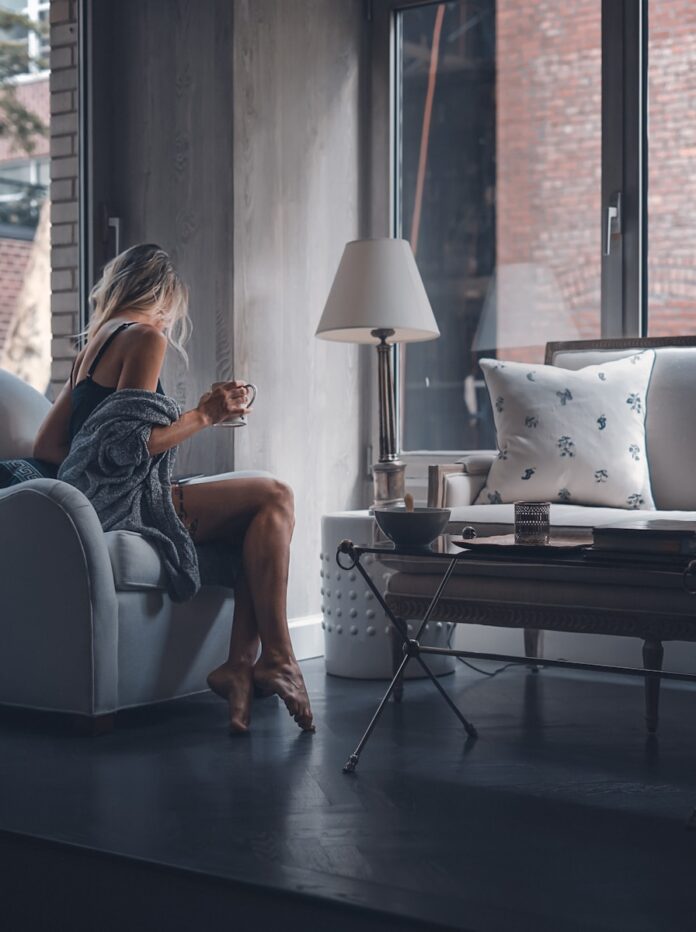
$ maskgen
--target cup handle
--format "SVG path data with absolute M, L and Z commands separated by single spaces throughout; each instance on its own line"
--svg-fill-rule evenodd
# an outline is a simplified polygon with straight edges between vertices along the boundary
M 244 387 L 252 392 L 252 396 L 251 400 L 247 406 L 247 410 L 251 408 L 255 401 L 257 393 L 257 387 L 252 383 L 247 383 Z

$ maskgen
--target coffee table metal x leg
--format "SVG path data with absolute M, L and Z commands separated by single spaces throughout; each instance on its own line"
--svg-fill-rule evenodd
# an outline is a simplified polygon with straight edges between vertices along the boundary
M 475 727 L 462 714 L 431 670 L 421 655 L 420 639 L 455 568 L 458 558 L 456 554 L 451 559 L 441 581 L 428 606 L 414 638 L 409 638 L 407 627 L 403 619 L 396 617 L 387 604 L 383 596 L 361 563 L 362 550 L 347 539 L 339 544 L 336 556 L 337 565 L 343 570 L 357 569 L 387 616 L 402 639 L 402 648 L 404 655 L 366 730 L 343 768 L 344 773 L 354 772 L 358 764 L 361 754 L 371 735 L 386 705 L 410 662 L 415 659 L 431 680 L 444 700 L 462 724 L 469 738 L 474 738 L 478 735 Z M 347 562 L 342 562 L 341 557 L 347 558 Z

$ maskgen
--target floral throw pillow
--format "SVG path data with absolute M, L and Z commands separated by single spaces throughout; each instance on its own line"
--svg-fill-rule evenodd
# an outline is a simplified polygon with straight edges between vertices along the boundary
M 480 361 L 493 408 L 499 450 L 476 504 L 533 500 L 634 509 L 654 509 L 645 441 L 646 396 L 654 361 L 654 352 L 650 349 L 622 359 L 573 371 L 557 367 L 486 359 Z

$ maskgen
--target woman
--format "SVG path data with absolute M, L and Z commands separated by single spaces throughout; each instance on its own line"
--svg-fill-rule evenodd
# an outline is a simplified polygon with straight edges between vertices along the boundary
M 239 478 L 171 487 L 171 495 L 179 517 L 196 544 L 209 541 L 242 542 L 242 571 L 235 585 L 235 611 L 228 659 L 207 677 L 210 688 L 228 702 L 231 732 L 248 732 L 253 694 L 278 694 L 300 727 L 307 732 L 314 730 L 310 705 L 303 678 L 293 652 L 286 617 L 286 598 L 290 543 L 294 525 L 293 495 L 288 486 L 272 478 Z M 39 430 L 34 447 L 34 457 L 59 465 L 67 457 L 73 439 L 96 406 L 118 390 L 133 389 L 163 393 L 159 378 L 168 343 L 184 355 L 183 345 L 189 332 L 188 293 L 166 253 L 156 245 L 146 244 L 130 248 L 110 262 L 90 295 L 93 307 L 85 345 L 76 358 L 71 375 Z M 172 425 L 152 427 L 147 451 L 154 457 L 183 442 L 200 431 L 230 417 L 247 413 L 248 395 L 243 383 L 232 381 L 204 394 L 195 408 L 184 413 Z

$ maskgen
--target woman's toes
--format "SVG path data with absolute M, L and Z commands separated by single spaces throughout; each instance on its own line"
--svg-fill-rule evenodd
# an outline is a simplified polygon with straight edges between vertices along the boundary
M 283 701 L 290 715 L 300 727 L 306 730 L 313 730 L 311 723 L 311 711 L 304 681 L 297 662 L 293 659 L 278 663 L 268 663 L 261 659 L 257 663 L 254 669 L 254 678 L 257 686 L 261 691 L 276 693 Z
M 250 733 L 249 725 L 231 718 L 229 728 L 229 734 L 232 736 L 242 735 L 246 735 Z

